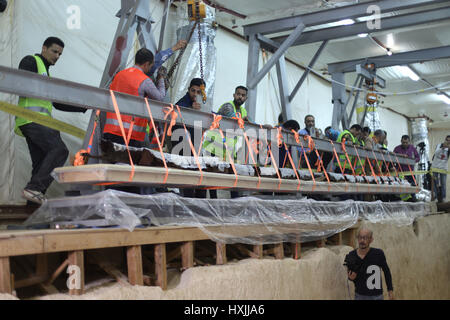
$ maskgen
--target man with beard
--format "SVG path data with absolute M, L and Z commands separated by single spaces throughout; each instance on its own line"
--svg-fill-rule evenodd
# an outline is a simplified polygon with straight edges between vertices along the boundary
M 383 270 L 388 291 L 388 295 L 390 300 L 394 299 L 391 273 L 386 260 L 383 250 L 369 247 L 373 240 L 373 232 L 365 227 L 359 230 L 357 237 L 358 243 L 358 248 L 350 252 L 345 258 L 345 265 L 347 266 L 348 278 L 355 283 L 355 300 L 383 300 L 383 294 L 381 270 Z
M 238 86 L 235 90 L 235 92 L 233 96 L 234 100 L 230 102 L 225 103 L 219 107 L 218 112 L 220 115 L 222 107 L 223 108 L 229 108 L 233 110 L 234 114 L 239 113 L 244 121 L 249 121 L 248 117 L 247 112 L 244 106 L 243 106 L 247 99 L 247 96 L 248 90 L 246 87 L 242 86 Z

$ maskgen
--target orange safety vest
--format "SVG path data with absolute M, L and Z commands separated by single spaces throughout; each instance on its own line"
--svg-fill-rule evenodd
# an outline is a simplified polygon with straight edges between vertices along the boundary
M 133 67 L 120 71 L 114 78 L 110 86 L 111 90 L 132 95 L 139 96 L 138 90 L 143 81 L 150 78 L 138 69 Z M 134 121 L 133 130 L 130 138 L 137 141 L 144 141 L 147 127 L 149 125 L 148 119 L 144 118 L 135 117 L 128 115 L 122 115 L 122 120 L 125 131 L 125 135 L 128 136 L 128 133 L 133 117 Z M 104 129 L 104 133 L 108 133 L 120 136 L 122 135 L 116 114 L 111 112 L 107 112 L 107 117 Z M 153 137 L 151 144 L 157 143 L 156 137 Z

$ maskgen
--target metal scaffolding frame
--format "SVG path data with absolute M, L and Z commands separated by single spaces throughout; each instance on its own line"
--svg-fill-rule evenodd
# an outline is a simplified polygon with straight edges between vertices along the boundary
M 61 79 L 51 78 L 21 70 L 0 66 L 0 92 L 40 99 L 77 106 L 104 112 L 115 112 L 112 104 L 110 90 L 94 87 Z M 148 113 L 144 98 L 120 93 L 114 93 L 121 113 L 127 115 L 133 115 L 148 118 Z M 196 128 L 209 129 L 214 119 L 212 114 L 199 111 L 189 108 L 181 108 L 183 118 L 177 117 L 176 124 Z M 261 128 L 258 124 L 246 123 L 245 131 L 249 139 L 266 139 L 275 151 L 278 145 L 277 129 Z M 370 151 L 356 146 L 357 151 L 353 148 L 347 148 L 346 152 L 350 155 L 379 160 L 383 160 L 385 155 L 395 157 L 393 153 L 380 151 Z M 157 122 L 165 123 L 171 121 L 166 116 L 164 109 L 172 105 L 159 101 L 149 100 L 153 118 Z M 299 145 L 292 133 L 282 130 L 282 137 L 285 143 L 290 147 L 294 161 L 298 160 L 298 147 L 306 147 L 307 143 L 301 139 Z M 332 145 L 328 140 L 313 138 L 316 148 L 321 151 L 345 153 L 340 144 Z M 225 131 L 230 128 L 238 135 L 243 135 L 236 120 L 224 117 L 220 123 L 221 129 Z M 412 165 L 416 163 L 414 159 L 399 157 L 399 163 Z M 87 135 L 91 134 L 88 130 Z
M 354 103 L 349 115 L 347 115 L 347 106 L 353 95 L 354 88 L 360 77 L 377 79 L 377 84 L 383 87 L 384 83 L 383 79 L 379 77 L 374 73 L 368 73 L 369 71 L 363 68 L 365 64 L 374 64 L 377 69 L 387 67 L 399 65 L 407 65 L 419 62 L 448 58 L 450 57 L 450 46 L 441 46 L 443 47 L 432 48 L 394 54 L 390 56 L 386 55 L 379 56 L 362 59 L 358 59 L 333 63 L 328 65 L 328 70 L 332 77 L 332 96 L 333 108 L 332 127 L 338 130 L 340 122 L 346 130 L 349 126 L 349 121 L 352 117 L 358 99 L 358 95 L 355 96 Z M 358 76 L 352 88 L 351 92 L 347 95 L 345 84 L 345 73 L 358 72 Z M 362 82 L 359 82 L 357 89 L 359 94 Z
M 368 8 L 374 5 L 384 14 L 391 12 L 437 4 L 445 3 L 445 0 L 412 0 L 408 1 L 396 0 L 383 0 L 379 1 L 373 1 L 300 15 L 252 24 L 244 26 L 244 34 L 249 40 L 247 80 L 248 93 L 247 106 L 249 117 L 255 119 L 257 104 L 257 85 L 272 67 L 276 65 L 280 90 L 280 95 L 283 115 L 288 116 L 292 113 L 290 109 L 290 103 L 300 88 L 307 75 L 329 40 L 352 36 L 362 33 L 368 33 L 445 20 L 450 16 L 450 6 L 389 17 L 380 17 L 380 29 L 372 30 L 365 21 L 352 25 L 327 28 L 304 32 L 302 31 L 308 27 L 321 25 L 347 19 L 372 16 Z M 289 88 L 286 82 L 286 75 L 283 67 L 286 50 L 290 47 L 315 42 L 322 42 L 316 53 L 302 76 L 293 91 L 289 93 Z M 333 100 L 339 102 L 339 111 L 347 102 L 345 88 L 333 88 Z M 267 63 L 259 71 L 259 55 L 261 47 L 274 53 Z M 348 118 L 343 112 L 339 112 L 332 124 L 334 128 L 339 121 L 348 122 Z M 268 35 L 292 30 L 291 35 L 270 37 Z M 338 75 L 331 76 L 334 81 L 343 82 L 343 77 Z

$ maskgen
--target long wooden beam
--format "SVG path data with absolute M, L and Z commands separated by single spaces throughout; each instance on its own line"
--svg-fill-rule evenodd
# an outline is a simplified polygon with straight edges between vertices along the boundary
M 197 184 L 200 180 L 200 172 L 194 171 L 168 168 L 169 172 L 166 185 L 179 187 L 184 186 L 212 187 L 217 186 L 240 189 L 252 190 L 271 191 L 297 192 L 304 193 L 322 193 L 333 194 L 356 193 L 377 194 L 384 193 L 388 194 L 403 193 L 415 193 L 419 191 L 417 187 L 394 185 L 378 184 L 344 183 L 336 183 L 305 181 L 300 181 L 300 187 L 297 179 L 282 179 L 280 186 L 280 181 L 276 178 L 263 178 L 259 181 L 258 177 L 243 176 L 239 176 L 236 187 L 235 184 L 236 177 L 232 174 L 227 174 L 208 172 L 203 172 L 203 177 L 200 185 Z M 57 181 L 62 184 L 92 184 L 116 182 L 123 183 L 129 183 L 131 170 L 131 166 L 127 165 L 96 164 L 73 167 L 56 168 L 54 171 L 57 177 Z M 150 180 L 154 185 L 164 184 L 166 169 L 158 167 L 135 166 L 135 171 L 132 183 L 137 184 L 148 185 Z

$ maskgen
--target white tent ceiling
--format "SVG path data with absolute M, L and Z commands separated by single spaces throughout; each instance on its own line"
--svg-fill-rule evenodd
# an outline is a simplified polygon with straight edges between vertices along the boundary
M 328 0 L 249 0 L 245 1 L 237 0 L 212 0 L 206 2 L 232 10 L 246 17 L 240 17 L 229 12 L 217 10 L 216 16 L 219 24 L 228 28 L 239 34 L 243 35 L 243 26 L 249 24 L 318 11 L 351 4 L 366 2 L 369 0 L 358 1 Z M 383 44 L 391 48 L 393 53 L 398 53 L 450 45 L 450 16 L 447 20 L 386 31 L 376 32 L 370 34 Z M 429 90 L 419 93 L 400 96 L 388 96 L 383 99 L 383 105 L 410 117 L 425 115 L 432 119 L 437 126 L 450 128 L 450 106 L 439 99 L 434 90 Z M 328 63 L 336 62 L 382 55 L 387 52 L 369 37 L 361 38 L 356 36 L 329 41 L 315 65 L 314 70 L 328 78 L 326 71 Z M 389 92 L 407 92 L 430 88 L 424 81 L 414 81 L 402 75 L 393 67 L 378 69 L 378 75 L 387 80 L 387 88 L 382 90 Z M 427 62 L 417 63 L 412 65 L 419 73 L 419 75 L 435 85 L 450 81 L 450 59 L 444 59 Z M 287 58 L 301 65 L 308 65 L 321 43 L 313 43 L 290 48 L 286 54 Z M 448 1 L 436 4 L 393 13 L 394 15 L 438 8 L 450 5 Z M 346 74 L 346 81 L 348 85 L 352 85 L 356 77 L 356 73 Z M 450 95 L 450 88 L 446 90 Z

